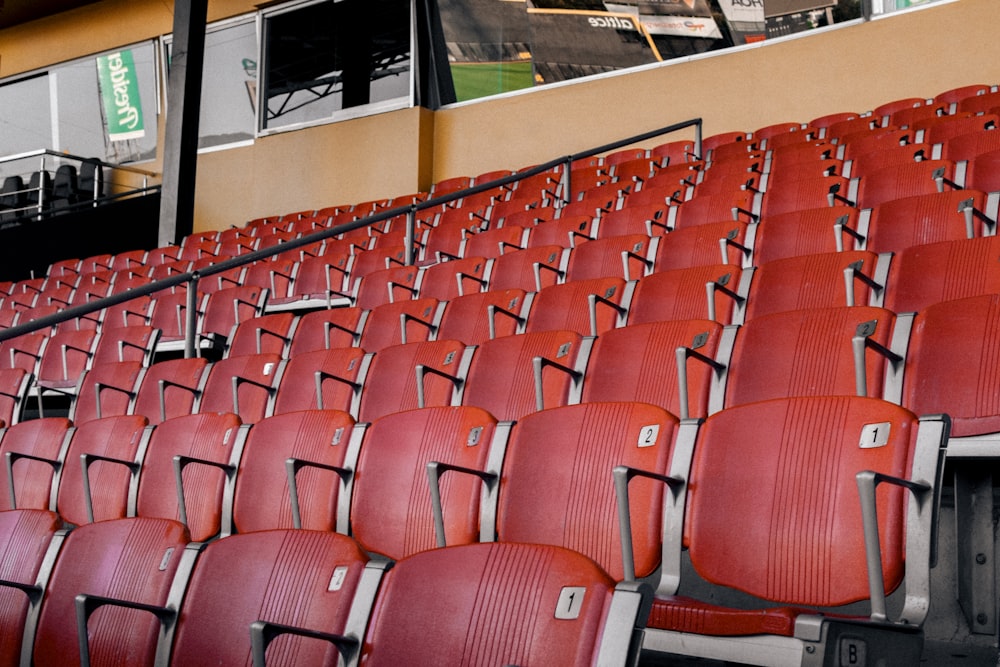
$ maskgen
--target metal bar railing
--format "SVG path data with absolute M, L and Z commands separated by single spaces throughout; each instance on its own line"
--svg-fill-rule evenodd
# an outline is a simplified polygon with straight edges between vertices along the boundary
M 636 143 L 695 126 L 695 155 L 700 157 L 702 152 L 702 118 L 695 118 L 596 147 L 582 152 L 564 156 L 495 180 L 405 206 L 391 208 L 360 219 L 315 232 L 280 244 L 227 259 L 197 270 L 176 275 L 120 293 L 82 304 L 24 323 L 0 331 L 0 342 L 49 327 L 140 297 L 183 284 L 187 285 L 189 295 L 196 294 L 198 281 L 203 278 L 337 236 L 343 233 L 403 215 L 407 215 L 407 263 L 413 264 L 415 251 L 415 216 L 418 211 L 439 206 L 465 197 L 508 185 L 562 165 L 568 172 L 575 160 L 623 148 Z M 196 352 L 196 327 L 187 326 L 184 355 L 193 357 Z M 194 308 L 188 307 L 189 318 L 194 316 Z

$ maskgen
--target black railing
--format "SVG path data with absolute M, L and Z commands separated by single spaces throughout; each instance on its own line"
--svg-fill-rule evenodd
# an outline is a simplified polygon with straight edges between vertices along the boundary
M 632 136 L 578 153 L 567 155 L 513 174 L 468 188 L 404 206 L 391 208 L 353 221 L 322 230 L 266 248 L 254 251 L 215 263 L 203 268 L 162 279 L 116 294 L 62 310 L 56 313 L 5 329 L 0 330 L 0 342 L 62 323 L 134 299 L 186 283 L 187 297 L 185 336 L 185 356 L 192 357 L 196 354 L 197 285 L 200 279 L 340 235 L 345 232 L 375 224 L 402 215 L 407 215 L 406 247 L 408 264 L 414 262 L 416 216 L 419 211 L 440 206 L 468 196 L 514 183 L 521 180 L 562 166 L 562 197 L 565 202 L 570 201 L 572 194 L 569 176 L 574 161 L 614 150 L 691 127 L 695 128 L 695 158 L 701 158 L 702 132 L 702 118 L 696 118 Z

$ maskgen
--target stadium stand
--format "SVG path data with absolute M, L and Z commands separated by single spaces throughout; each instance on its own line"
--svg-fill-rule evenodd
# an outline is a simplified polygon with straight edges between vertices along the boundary
M 571 156 L 526 178 L 476 191 L 493 180 L 516 179 L 536 166 L 441 179 L 418 194 L 310 209 L 308 200 L 234 230 L 195 232 L 174 246 L 59 260 L 42 276 L 11 281 L 0 289 L 4 330 L 41 320 L 41 329 L 0 340 L 0 447 L 6 471 L 0 494 L 0 647 L 0 657 L 25 664 L 88 664 L 123 654 L 150 664 L 235 663 L 456 664 L 469 654 L 506 664 L 663 664 L 726 661 L 759 664 L 918 664 L 943 603 L 929 592 L 944 556 L 957 573 L 955 618 L 995 612 L 996 593 L 972 563 L 994 561 L 992 476 L 1000 421 L 995 373 L 997 308 L 996 87 L 978 85 L 886 102 L 866 114 L 846 112 L 686 140 Z M 104 185 L 58 170 L 46 206 L 70 206 Z M 65 324 L 50 320 L 74 306 L 98 308 Z M 942 502 L 965 539 L 943 531 Z M 341 233 L 336 228 L 370 215 L 382 220 Z

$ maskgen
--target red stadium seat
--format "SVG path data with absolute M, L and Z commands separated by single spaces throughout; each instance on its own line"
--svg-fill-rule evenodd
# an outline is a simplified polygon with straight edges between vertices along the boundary
M 869 251 L 845 251 L 792 257 L 763 264 L 754 272 L 748 297 L 745 320 L 775 312 L 830 306 L 870 305 L 877 306 L 882 304 L 890 257 L 880 257 Z
M 76 528 L 67 536 L 46 588 L 34 641 L 33 664 L 74 665 L 114 662 L 124 655 L 133 664 L 153 664 L 160 627 L 157 618 L 142 606 L 165 607 L 174 577 L 184 556 L 189 537 L 183 525 L 172 520 L 145 518 L 129 518 L 112 521 L 103 521 Z M 80 622 L 89 630 L 84 637 L 78 638 L 78 607 Z M 81 656 L 81 642 L 89 657 L 89 663 Z
M 996 261 L 1000 254 L 1000 237 L 991 236 L 983 238 L 965 239 L 912 246 L 899 252 L 892 260 L 884 306 L 896 313 L 920 311 L 934 303 L 997 292 L 996 286 L 1000 280 L 1000 267 Z
M 373 421 L 366 431 L 351 484 L 350 517 L 351 532 L 365 550 L 396 560 L 436 546 L 435 513 L 427 486 L 429 463 L 436 462 L 443 476 L 440 497 L 444 520 L 443 530 L 448 544 L 464 544 L 479 541 L 481 482 L 471 475 L 445 471 L 452 470 L 483 470 L 487 467 L 496 421 L 488 412 L 476 407 L 430 407 L 383 415 Z
M 582 363 L 586 358 L 590 343 L 576 332 L 563 330 L 553 330 L 498 338 L 483 342 L 474 353 L 461 403 L 481 407 L 500 420 L 512 420 L 537 410 L 575 402 L 583 376 Z
M 187 359 L 176 359 L 160 361 L 150 366 L 143 376 L 132 409 L 133 413 L 143 415 L 154 425 L 173 417 L 192 414 L 203 392 L 205 371 L 208 364 L 207 359 L 196 357 Z
M 466 347 L 464 342 L 445 339 L 388 346 L 378 352 L 371 364 L 362 392 L 359 413 L 359 421 L 368 422 L 390 413 L 422 407 L 450 405 L 457 402 L 467 374 L 468 361 L 465 357 Z
M 305 530 L 275 530 L 227 537 L 207 546 L 198 558 L 177 621 L 175 638 L 171 654 L 171 664 L 251 664 L 251 624 L 282 627 L 292 625 L 337 635 L 362 632 L 349 623 L 355 597 L 366 597 L 369 607 L 380 570 L 376 570 L 374 584 L 366 584 L 368 558 L 350 538 L 335 533 Z M 300 637 L 285 636 L 274 642 L 266 652 L 267 665 L 337 664 L 338 649 L 330 644 Z
M 243 533 L 279 529 L 304 528 L 310 530 L 335 531 L 341 479 L 337 469 L 343 467 L 354 424 L 353 418 L 345 412 L 331 409 L 289 412 L 261 420 L 250 430 L 239 465 L 233 503 L 233 522 L 236 532 Z M 290 464 L 295 481 L 294 491 L 288 475 Z
M 3 430 L 0 440 L 0 451 L 3 455 L 5 469 L 0 484 L 0 510 L 25 509 L 52 510 L 53 486 L 56 476 L 56 468 L 60 467 L 71 424 L 67 419 L 60 417 L 49 417 L 21 422 Z
M 778 312 L 748 320 L 737 333 L 726 380 L 725 407 L 770 399 L 794 396 L 845 395 L 863 395 L 882 398 L 884 394 L 898 393 L 898 384 L 903 362 L 899 344 L 894 342 L 896 316 L 887 310 L 865 306 L 845 306 Z
M 683 593 L 684 576 L 676 566 L 682 541 L 677 534 L 664 560 L 670 567 L 661 580 L 672 590 L 655 598 L 644 641 L 645 650 L 769 665 L 780 654 L 795 664 L 852 645 L 866 648 L 866 661 L 918 662 L 923 640 L 919 630 L 928 612 L 930 552 L 940 449 L 947 429 L 943 419 L 918 419 L 909 411 L 879 400 L 856 397 L 816 397 L 769 401 L 728 409 L 709 417 L 698 433 L 692 464 L 675 467 L 668 521 L 685 521 L 683 540 L 694 571 L 708 584 L 692 597 Z M 754 595 L 737 606 L 716 597 L 722 587 Z M 905 586 L 905 603 L 887 616 L 886 595 Z M 852 607 L 838 613 L 840 606 L 862 600 L 871 604 L 864 612 Z M 813 607 L 834 612 L 819 616 Z M 875 485 L 884 483 L 876 498 Z
M 537 545 L 483 544 L 423 552 L 397 563 L 386 578 L 361 649 L 365 665 L 432 664 L 456 664 L 473 655 L 475 664 L 517 664 L 562 665 L 627 664 L 637 649 L 637 628 L 643 623 L 637 617 L 647 594 L 640 588 L 624 586 L 616 592 L 614 582 L 589 559 L 568 550 Z M 437 608 L 453 610 L 449 614 L 427 613 L 426 600 L 435 599 Z
M 0 511 L 0 552 L 3 556 L 0 572 L 0 625 L 5 630 L 0 635 L 0 660 L 9 665 L 20 664 L 24 635 L 29 616 L 37 613 L 38 601 L 31 605 L 26 590 L 35 585 L 43 574 L 43 560 L 50 549 L 61 522 L 54 512 L 39 510 Z M 55 538 L 55 549 L 61 545 L 60 538 Z
M 204 541 L 220 534 L 225 525 L 222 517 L 224 505 L 231 503 L 235 471 L 233 457 L 241 448 L 244 435 L 238 416 L 230 413 L 203 413 L 170 419 L 157 425 L 152 435 L 143 463 L 137 498 L 137 516 L 179 520 L 187 526 L 193 541 Z
M 361 390 L 370 361 L 364 350 L 356 347 L 317 350 L 296 354 L 284 365 L 275 396 L 273 411 L 275 415 L 293 411 L 323 409 L 341 410 L 357 415 Z
M 713 381 L 720 374 L 711 365 L 718 352 L 723 327 L 716 322 L 705 320 L 676 320 L 631 325 L 607 332 L 598 338 L 590 355 L 583 387 L 581 402 L 635 401 L 657 405 L 680 417 L 703 417 L 708 414 L 709 394 Z M 684 348 L 685 357 L 683 378 L 679 372 L 677 348 Z M 679 381 L 684 383 L 683 390 L 679 390 Z
M 643 403 L 600 402 L 552 408 L 524 416 L 514 427 L 505 455 L 497 508 L 497 539 L 502 542 L 545 544 L 573 549 L 595 560 L 615 581 L 634 577 L 624 569 L 612 471 L 620 466 L 654 475 L 665 475 L 668 471 L 678 419 L 661 408 Z M 635 523 L 635 576 L 646 577 L 657 569 L 661 556 L 662 523 L 658 520 L 663 503 L 664 485 L 658 481 L 639 479 L 631 485 L 630 508 L 645 520 Z
M 622 303 L 626 284 L 623 278 L 611 276 L 573 281 L 544 288 L 535 295 L 526 325 L 526 331 L 533 332 L 570 329 L 583 335 L 597 335 L 615 327 L 625 319 L 626 313 Z
M 636 324 L 646 322 L 694 319 L 708 319 L 724 324 L 737 324 L 743 320 L 750 271 L 744 273 L 738 266 L 726 265 L 706 265 L 688 268 L 654 272 L 638 281 L 629 306 L 628 324 Z

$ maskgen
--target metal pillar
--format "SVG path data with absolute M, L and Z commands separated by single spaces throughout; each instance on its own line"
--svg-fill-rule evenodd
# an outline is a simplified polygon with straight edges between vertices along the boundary
M 163 172 L 158 242 L 161 246 L 177 243 L 193 229 L 199 120 L 208 0 L 175 0 L 172 50 L 168 69 L 167 108 Z

